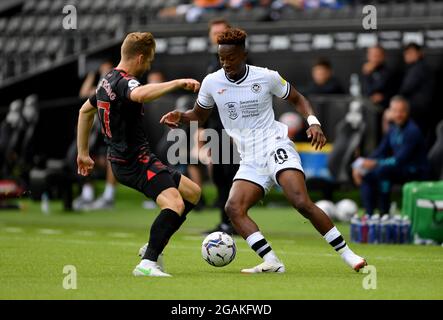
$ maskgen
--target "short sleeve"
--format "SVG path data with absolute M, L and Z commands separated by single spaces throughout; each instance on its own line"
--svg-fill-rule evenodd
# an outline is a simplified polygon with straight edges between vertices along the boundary
M 279 73 L 275 71 L 269 70 L 269 74 L 268 75 L 270 91 L 272 94 L 282 99 L 287 99 L 289 95 L 290 91 L 290 84 L 285 79 L 281 77 Z
M 89 100 L 89 101 L 93 107 L 97 108 L 97 101 L 96 94 L 94 94 L 90 96 L 88 100 Z
M 201 107 L 205 109 L 211 109 L 215 106 L 215 102 L 211 93 L 210 92 L 210 83 L 207 76 L 202 82 L 199 92 L 197 100 L 197 104 Z
M 127 98 L 126 99 L 130 100 L 130 94 L 132 91 L 133 90 L 138 87 L 141 86 L 140 82 L 136 79 L 131 79 L 123 78 L 118 84 L 118 94 L 123 97 Z

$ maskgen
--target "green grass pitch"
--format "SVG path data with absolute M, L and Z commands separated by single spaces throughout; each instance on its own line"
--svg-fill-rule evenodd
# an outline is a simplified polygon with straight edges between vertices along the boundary
M 23 201 L 26 208 L 20 211 L 0 211 L 0 299 L 229 299 L 443 299 L 443 248 L 435 246 L 377 245 L 350 244 L 358 254 L 365 256 L 370 264 L 376 266 L 377 280 L 377 289 L 365 290 L 362 284 L 367 274 L 353 272 L 316 232 L 310 224 L 289 207 L 258 207 L 251 210 L 251 214 L 286 266 L 287 272 L 283 274 L 243 275 L 239 269 L 259 264 L 260 260 L 248 247 L 243 239 L 235 237 L 238 249 L 237 258 L 225 268 L 216 268 L 209 265 L 200 257 L 200 246 L 203 239 L 201 232 L 214 226 L 218 220 L 218 213 L 215 209 L 191 214 L 183 227 L 171 240 L 165 252 L 166 271 L 172 274 L 173 278 L 134 278 L 131 272 L 139 260 L 137 254 L 139 247 L 147 241 L 149 227 L 158 211 L 142 209 L 143 196 L 120 186 L 115 210 L 109 212 L 63 213 L 59 202 L 52 203 L 51 214 L 46 216 L 41 213 L 38 203 Z M 77 278 L 77 290 L 67 290 L 63 288 L 64 275 L 63 268 L 67 265 L 75 265 Z M 349 239 L 349 225 L 337 224 L 345 237 Z

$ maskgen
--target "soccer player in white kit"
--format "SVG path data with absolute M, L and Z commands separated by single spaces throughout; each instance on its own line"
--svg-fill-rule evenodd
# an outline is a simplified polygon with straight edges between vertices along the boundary
M 213 107 L 217 107 L 225 130 L 234 140 L 241 156 L 240 167 L 235 177 L 225 209 L 232 222 L 235 229 L 247 242 L 250 247 L 265 261 L 254 267 L 242 270 L 242 273 L 285 272 L 285 267 L 259 230 L 258 226 L 248 215 L 248 210 L 258 202 L 274 184 L 280 185 L 287 199 L 304 217 L 308 219 L 329 244 L 336 250 L 350 267 L 357 271 L 367 265 L 365 259 L 355 254 L 348 246 L 340 233 L 326 214 L 311 201 L 306 189 L 305 178 L 299 155 L 287 135 L 287 126 L 275 120 L 272 102 L 273 95 L 290 101 L 307 120 L 309 125 L 307 133 L 315 149 L 320 149 L 326 144 L 326 139 L 308 101 L 292 86 L 275 71 L 246 64 L 247 52 L 245 46 L 246 34 L 242 29 L 230 28 L 218 37 L 218 51 L 222 68 L 206 76 L 202 83 L 196 103 L 193 109 L 186 112 L 172 111 L 163 116 L 160 122 L 174 128 L 180 124 L 192 121 L 205 122 Z

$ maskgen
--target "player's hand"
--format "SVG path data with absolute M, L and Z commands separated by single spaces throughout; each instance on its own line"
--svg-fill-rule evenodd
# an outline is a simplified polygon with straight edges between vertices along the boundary
M 176 128 L 179 126 L 181 117 L 181 112 L 177 111 L 173 111 L 166 114 L 160 119 L 160 123 L 168 126 L 171 128 Z
M 352 171 L 352 175 L 354 182 L 357 186 L 360 186 L 362 182 L 362 176 L 360 172 L 356 169 L 353 169 Z
M 364 169 L 371 170 L 377 166 L 377 160 L 371 159 L 364 159 L 363 163 L 362 161 L 362 166 Z
M 78 174 L 79 174 L 83 176 L 88 176 L 92 170 L 94 166 L 94 162 L 90 156 L 88 155 L 83 155 L 85 156 L 79 155 L 77 156 Z
M 181 88 L 186 90 L 194 92 L 194 93 L 198 91 L 200 87 L 200 83 L 196 80 L 192 79 L 179 79 L 179 84 Z
M 316 150 L 321 150 L 326 143 L 326 138 L 320 126 L 316 124 L 313 124 L 308 128 L 306 132 L 309 139 L 311 139 L 311 144 L 315 149 Z

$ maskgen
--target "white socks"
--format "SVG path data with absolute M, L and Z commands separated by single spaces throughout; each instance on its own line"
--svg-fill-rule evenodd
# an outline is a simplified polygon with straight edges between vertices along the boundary
M 335 226 L 333 228 L 326 233 L 323 237 L 332 247 L 344 257 L 350 254 L 354 254 L 351 249 L 347 246 L 346 242 L 343 238 L 341 234 Z
M 270 262 L 279 261 L 278 257 L 275 254 L 271 247 L 263 236 L 260 231 L 258 231 L 248 236 L 246 240 L 249 246 L 261 257 L 266 261 L 272 261 Z
M 106 183 L 105 189 L 103 193 L 103 198 L 108 201 L 113 201 L 114 199 L 115 191 L 115 187 L 114 185 L 110 183 Z
M 89 183 L 85 183 L 82 188 L 82 190 L 81 197 L 86 201 L 93 201 L 94 199 L 94 190 L 93 186 Z

